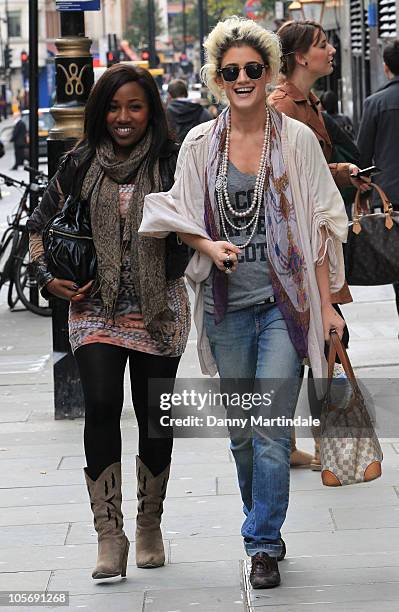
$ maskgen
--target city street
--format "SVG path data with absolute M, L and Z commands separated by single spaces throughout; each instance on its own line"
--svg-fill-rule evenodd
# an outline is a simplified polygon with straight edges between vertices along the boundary
M 83 420 L 54 421 L 53 408 L 51 320 L 22 311 L 9 312 L 4 288 L 0 295 L 0 592 L 30 590 L 69 591 L 71 610 L 81 609 L 96 612 L 221 612 L 275 610 L 287 612 L 311 611 L 393 611 L 399 599 L 399 438 L 383 438 L 383 477 L 372 483 L 332 489 L 321 486 L 320 473 L 303 470 L 291 471 L 291 501 L 283 533 L 287 546 L 287 559 L 280 564 L 282 587 L 270 591 L 247 591 L 247 567 L 240 534 L 242 513 L 233 460 L 226 439 L 176 439 L 163 525 L 168 562 L 164 568 L 150 570 L 136 569 L 134 556 L 135 478 L 135 456 L 137 448 L 137 429 L 126 382 L 126 400 L 123 415 L 123 479 L 125 528 L 132 543 L 126 578 L 106 584 L 91 580 L 97 545 L 83 474 Z M 385 401 L 398 408 L 398 398 L 390 390 L 399 374 L 399 323 L 391 286 L 353 289 L 354 303 L 343 308 L 351 333 L 350 356 L 359 376 L 383 380 Z M 193 330 L 179 369 L 179 377 L 200 377 Z M 6 218 L 18 198 L 14 189 L 3 187 L 0 203 L 0 227 L 4 230 Z M 0 163 L 1 171 L 8 172 L 14 161 L 10 149 Z M 298 440 L 298 447 L 312 450 L 312 441 Z M 27 179 L 29 175 L 21 170 L 13 176 Z M 53 608 L 20 606 L 20 610 Z M 3 596 L 0 606 L 11 611 Z M 379 397 L 374 398 L 378 420 Z

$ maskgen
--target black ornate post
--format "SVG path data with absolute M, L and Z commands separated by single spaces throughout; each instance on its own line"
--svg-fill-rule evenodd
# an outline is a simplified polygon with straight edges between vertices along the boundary
M 56 103 L 50 110 L 56 122 L 49 135 L 48 146 L 48 168 L 50 176 L 54 175 L 58 167 L 61 154 L 72 148 L 83 132 L 84 107 L 94 81 L 93 64 L 90 52 L 91 40 L 85 37 L 84 11 L 66 11 L 61 13 L 61 37 L 55 43 L 58 52 L 55 59 L 56 77 Z M 54 298 L 52 302 L 53 313 L 52 322 L 53 333 L 54 385 L 55 419 L 82 417 L 84 413 L 83 397 L 76 363 L 71 352 L 68 337 L 68 309 L 69 305 L 66 301 Z

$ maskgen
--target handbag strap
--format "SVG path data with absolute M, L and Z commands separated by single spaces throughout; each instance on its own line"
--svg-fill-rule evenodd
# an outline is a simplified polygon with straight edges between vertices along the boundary
M 336 355 L 338 354 L 347 377 L 355 394 L 361 393 L 350 361 L 346 350 L 335 329 L 330 329 L 330 339 L 328 357 L 328 374 L 327 393 L 329 395 L 332 381 L 335 359 Z
M 392 214 L 393 212 L 393 207 L 387 196 L 380 186 L 374 183 L 369 183 L 369 185 L 375 189 L 378 193 L 381 199 L 383 206 L 383 211 L 385 215 L 385 227 L 390 230 L 393 226 Z M 362 215 L 361 199 L 361 192 L 359 188 L 356 193 L 354 205 L 353 224 L 352 229 L 355 234 L 359 234 L 362 228 L 361 227 L 360 219 Z

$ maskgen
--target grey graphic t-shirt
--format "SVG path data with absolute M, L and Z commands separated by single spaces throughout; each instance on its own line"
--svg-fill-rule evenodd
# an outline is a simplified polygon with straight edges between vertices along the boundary
M 236 271 L 228 276 L 228 312 L 238 310 L 261 302 L 273 296 L 270 274 L 270 266 L 267 253 L 264 204 L 262 204 L 259 217 L 257 230 L 249 245 L 238 254 L 238 266 Z M 241 212 L 246 210 L 251 206 L 255 185 L 256 177 L 241 172 L 229 161 L 228 172 L 228 189 L 230 201 L 234 209 Z M 253 224 L 248 229 L 239 231 L 229 226 L 226 222 L 229 239 L 233 244 L 244 244 L 248 239 L 253 228 Z M 212 291 L 212 285 L 213 269 L 204 283 L 204 307 L 207 312 L 213 313 L 214 305 Z M 236 226 L 244 227 L 253 215 L 253 212 L 249 217 L 237 218 L 228 216 Z

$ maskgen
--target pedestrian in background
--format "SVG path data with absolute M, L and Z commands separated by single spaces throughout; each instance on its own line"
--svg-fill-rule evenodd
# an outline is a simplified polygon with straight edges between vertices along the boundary
M 331 162 L 343 163 L 348 162 L 360 165 L 360 157 L 358 149 L 350 134 L 353 134 L 351 121 L 346 115 L 342 115 L 335 112 L 335 103 L 338 99 L 334 91 L 326 91 L 320 97 L 322 114 L 324 123 L 333 148 L 331 156 Z M 352 209 L 356 194 L 356 188 L 353 185 L 345 187 L 341 187 L 340 191 L 345 203 L 346 211 L 349 219 L 352 219 Z M 349 123 L 345 120 L 348 119 Z
M 92 578 L 101 579 L 126 574 L 129 542 L 123 530 L 121 479 L 121 441 L 120 420 L 123 403 L 124 371 L 129 361 L 132 399 L 139 429 L 139 452 L 136 459 L 138 507 L 136 537 L 136 562 L 139 567 L 158 567 L 164 564 L 165 556 L 160 525 L 169 474 L 173 440 L 171 429 L 166 437 L 159 434 L 159 415 L 156 408 L 150 412 L 148 393 L 149 378 L 166 379 L 165 386 L 170 393 L 191 324 L 187 291 L 182 277 L 174 278 L 174 270 L 168 270 L 166 242 L 144 238 L 137 235 L 146 193 L 168 190 L 173 182 L 178 147 L 169 135 L 166 117 L 156 84 L 149 72 L 143 69 L 117 64 L 106 71 L 92 89 L 85 109 L 84 138 L 65 159 L 28 222 L 32 258 L 36 265 L 40 285 L 47 293 L 70 301 L 69 338 L 79 369 L 85 401 L 84 443 L 87 466 L 84 471 L 98 537 L 98 559 Z M 41 234 L 47 222 L 59 209 L 76 183 L 82 198 L 89 200 L 94 244 L 96 249 L 98 270 L 94 293 L 89 285 L 79 289 L 73 282 L 52 277 L 46 265 Z
M 194 128 L 185 139 L 179 156 L 175 184 L 169 193 L 147 195 L 140 233 L 153 236 L 174 230 L 196 251 L 185 273 L 196 294 L 195 319 L 198 335 L 198 353 L 203 374 L 219 373 L 223 386 L 243 382 L 247 391 L 270 392 L 270 378 L 275 392 L 272 411 L 273 416 L 292 417 L 297 400 L 302 360 L 308 355 L 317 377 L 327 376 L 324 344 L 333 326 L 342 337 L 345 322 L 330 304 L 330 291 L 338 291 L 344 282 L 342 243 L 347 236 L 347 219 L 343 203 L 316 139 L 309 128 L 269 107 L 266 101 L 266 88 L 278 75 L 281 51 L 278 37 L 251 20 L 234 17 L 217 24 L 206 40 L 207 63 L 203 69 L 205 81 L 214 97 L 227 99 L 228 105 L 217 119 Z M 281 534 L 289 499 L 290 428 L 270 429 L 247 424 L 244 429 L 230 427 L 231 449 L 235 460 L 245 519 L 241 530 L 246 551 L 251 558 L 250 580 L 253 588 L 271 588 L 281 583 L 277 560 L 284 559 L 285 547 Z M 250 414 L 261 418 L 270 414 L 267 405 L 254 406 Z
M 188 132 L 197 125 L 211 120 L 212 116 L 205 107 L 198 103 L 188 99 L 188 90 L 186 82 L 181 79 L 175 79 L 170 82 L 168 86 L 168 92 L 170 100 L 166 112 L 170 128 L 173 130 L 176 135 L 178 142 L 182 143 Z
M 368 167 L 374 164 L 381 170 L 373 179 L 384 191 L 395 209 L 399 211 L 399 176 L 398 153 L 399 118 L 399 38 L 386 44 L 383 53 L 383 69 L 388 82 L 378 91 L 367 98 L 364 103 L 362 119 L 360 125 L 357 143 L 360 153 L 360 159 L 361 167 Z M 399 316 L 399 279 L 394 285 L 397 311 Z
M 281 40 L 282 50 L 281 82 L 269 96 L 268 101 L 275 108 L 286 115 L 304 123 L 310 127 L 317 138 L 336 184 L 340 188 L 351 186 L 364 190 L 368 189 L 367 184 L 353 177 L 359 170 L 355 164 L 331 162 L 333 147 L 326 128 L 320 108 L 320 102 L 312 91 L 312 87 L 319 78 L 330 75 L 333 71 L 333 63 L 336 50 L 327 40 L 326 35 L 320 24 L 312 21 L 288 21 L 276 32 Z M 294 437 L 292 447 L 291 464 L 295 467 L 309 465 L 315 469 L 320 469 L 319 443 L 319 431 L 314 428 L 315 448 L 314 457 L 302 451 L 297 451 Z M 346 282 L 344 287 L 337 293 L 330 297 L 338 314 L 342 315 L 338 305 L 351 302 L 352 298 Z M 320 419 L 321 402 L 310 402 L 311 413 L 314 419 Z M 345 328 L 344 345 L 348 347 L 349 337 L 347 328 Z M 312 388 L 308 391 L 310 397 L 316 397 Z M 312 386 L 312 372 L 310 372 L 309 386 Z
M 331 90 L 327 90 L 320 95 L 320 100 L 324 110 L 338 125 L 347 135 L 353 142 L 355 139 L 352 121 L 349 116 L 338 112 L 338 97 L 336 93 Z
M 18 167 L 24 164 L 25 154 L 25 149 L 27 142 L 27 131 L 26 126 L 22 118 L 20 113 L 17 113 L 15 119 L 10 140 L 13 143 L 14 147 L 15 162 L 11 170 L 18 170 Z

